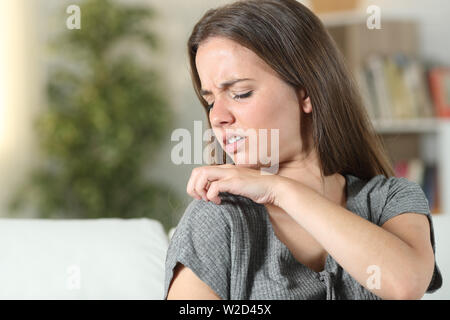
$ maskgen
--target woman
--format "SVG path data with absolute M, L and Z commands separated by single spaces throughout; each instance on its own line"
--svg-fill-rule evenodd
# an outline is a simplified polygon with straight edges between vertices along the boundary
M 318 18 L 303 5 L 294 0 L 250 0 L 236 2 L 207 12 L 195 26 L 188 43 L 188 49 L 194 88 L 208 115 L 209 123 L 221 145 L 234 164 L 205 166 L 194 169 L 187 186 L 187 192 L 196 199 L 191 202 L 180 221 L 169 246 L 166 262 L 165 299 L 419 299 L 427 292 L 433 292 L 442 286 L 442 277 L 436 264 L 433 225 L 427 200 L 419 185 L 404 178 L 394 177 L 392 168 L 364 110 L 357 88 L 336 47 Z M 238 132 L 249 128 L 279 130 L 278 149 L 278 171 L 274 174 L 261 174 L 262 162 L 250 163 L 249 137 Z M 233 141 L 236 134 L 241 140 Z M 236 161 L 238 157 L 247 161 Z

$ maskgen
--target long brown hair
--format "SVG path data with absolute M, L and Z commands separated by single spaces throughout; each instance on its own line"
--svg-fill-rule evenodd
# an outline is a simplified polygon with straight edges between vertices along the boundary
M 365 180 L 381 173 L 387 177 L 395 175 L 392 166 L 388 159 L 383 143 L 376 133 L 364 107 L 360 93 L 355 81 L 334 41 L 328 33 L 319 18 L 306 7 L 295 0 L 241 0 L 217 8 L 208 10 L 195 26 L 188 41 L 188 52 L 194 89 L 206 112 L 208 105 L 200 94 L 201 84 L 195 62 L 197 50 L 200 44 L 207 39 L 215 36 L 227 38 L 251 50 L 277 72 L 280 78 L 297 90 L 303 89 L 310 98 L 313 109 L 311 114 L 301 114 L 302 128 L 306 128 L 308 124 L 312 130 L 313 146 L 317 152 L 322 175 L 327 176 L 337 173 L 343 174 L 351 174 Z M 302 142 L 307 143 L 302 129 Z M 210 129 L 211 124 L 207 115 Z

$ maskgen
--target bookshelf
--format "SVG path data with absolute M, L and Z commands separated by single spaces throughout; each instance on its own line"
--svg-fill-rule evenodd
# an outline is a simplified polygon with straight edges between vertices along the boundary
M 437 190 L 439 199 L 439 203 L 432 210 L 432 214 L 440 214 L 450 212 L 450 145 L 450 119 L 411 119 L 409 120 L 372 120 L 375 130 L 382 139 L 389 153 L 392 163 L 397 164 L 403 161 L 421 159 L 424 165 L 434 165 L 436 168 Z M 419 179 L 409 176 L 406 177 L 421 184 Z
M 438 134 L 440 127 L 445 125 L 449 121 L 445 119 L 433 118 L 415 119 L 372 119 L 372 123 L 377 133 L 382 134 L 404 134 L 413 133 L 434 134 Z
M 361 90 L 367 110 L 377 134 L 381 137 L 396 171 L 396 176 L 403 176 L 420 184 L 429 201 L 431 212 L 435 215 L 450 212 L 450 119 L 435 117 L 434 108 L 429 95 L 425 69 L 420 54 L 420 25 L 414 17 L 383 12 L 382 29 L 369 29 L 366 24 L 367 15 L 354 11 L 344 11 L 318 15 L 341 51 Z

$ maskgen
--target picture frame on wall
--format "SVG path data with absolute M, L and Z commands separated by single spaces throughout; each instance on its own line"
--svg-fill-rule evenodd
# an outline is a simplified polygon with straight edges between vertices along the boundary
M 450 118 L 450 68 L 436 68 L 429 71 L 429 79 L 430 91 L 432 98 L 434 104 L 436 117 L 443 118 Z

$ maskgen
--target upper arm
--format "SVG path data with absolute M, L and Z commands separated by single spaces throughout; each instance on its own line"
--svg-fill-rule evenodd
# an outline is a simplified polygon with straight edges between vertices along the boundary
M 187 208 L 172 237 L 167 251 L 165 269 L 164 298 L 181 299 L 229 299 L 231 282 L 231 221 L 233 212 L 230 204 L 223 203 L 219 206 L 211 202 L 206 202 L 202 200 L 194 200 Z
M 418 253 L 434 257 L 433 251 L 430 238 L 430 225 L 426 215 L 407 212 L 397 216 L 389 220 L 382 225 L 382 228 L 394 234 L 406 243 Z
M 220 300 L 221 298 L 205 283 L 189 268 L 180 263 L 178 263 L 174 269 L 174 275 L 170 286 L 168 291 L 167 300 Z
M 392 177 L 380 181 L 384 182 L 378 188 L 377 193 L 386 197 L 381 199 L 382 204 L 382 211 L 379 206 L 372 211 L 375 213 L 373 220 L 376 224 L 399 238 L 412 249 L 412 262 L 405 268 L 405 272 L 409 272 L 409 280 L 406 285 L 411 293 L 412 297 L 423 296 L 423 292 L 432 293 L 442 286 L 442 276 L 436 263 L 434 255 L 435 249 L 435 243 L 432 216 L 430 212 L 428 200 L 423 190 L 419 184 L 402 177 Z
M 430 224 L 426 215 L 409 212 L 401 214 L 390 219 L 383 224 L 382 228 L 388 231 L 396 236 L 408 245 L 413 251 L 417 258 L 417 273 L 419 280 L 419 287 L 424 289 L 420 291 L 426 292 L 433 275 L 435 260 L 430 238 Z

